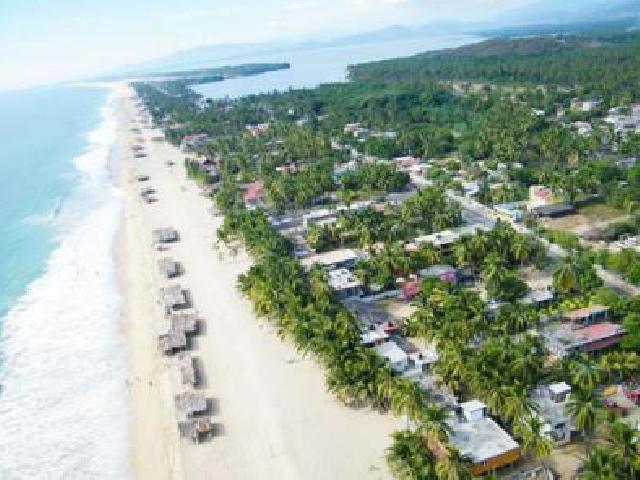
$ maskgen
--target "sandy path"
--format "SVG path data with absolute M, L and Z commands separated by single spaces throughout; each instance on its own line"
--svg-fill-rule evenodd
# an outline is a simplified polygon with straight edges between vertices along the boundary
M 205 390 L 214 402 L 214 421 L 218 435 L 211 441 L 200 446 L 178 441 L 175 427 L 166 425 L 166 415 L 154 408 L 148 414 L 144 408 L 134 409 L 134 414 L 149 418 L 133 420 L 139 428 L 165 438 L 153 443 L 153 450 L 170 457 L 178 444 L 181 452 L 181 462 L 174 461 L 174 476 L 192 479 L 304 479 L 330 479 L 389 478 L 383 457 L 392 431 L 403 426 L 399 419 L 367 410 L 355 411 L 338 404 L 326 391 L 322 369 L 311 360 L 302 358 L 289 343 L 278 339 L 268 324 L 257 321 L 248 302 L 240 296 L 235 287 L 236 275 L 249 267 L 249 259 L 241 253 L 237 258 L 214 251 L 215 231 L 221 220 L 212 217 L 210 201 L 202 196 L 194 184 L 186 179 L 182 165 L 183 155 L 171 145 L 147 141 L 149 156 L 130 172 L 140 171 L 151 176 L 151 184 L 157 191 L 158 203 L 140 206 L 144 214 L 131 220 L 147 230 L 132 233 L 129 242 L 139 242 L 148 252 L 149 248 L 141 238 L 149 239 L 152 227 L 171 226 L 180 231 L 181 241 L 171 247 L 170 255 L 183 264 L 186 273 L 178 281 L 191 291 L 194 305 L 206 321 L 205 333 L 197 338 L 193 354 L 202 358 L 206 377 Z M 179 389 L 175 372 L 154 372 L 155 367 L 170 364 L 157 355 L 153 339 L 135 342 L 135 349 L 152 349 L 153 353 L 133 351 L 134 364 L 138 361 L 155 379 L 174 389 Z M 153 404 L 165 401 L 164 410 L 171 409 L 171 395 L 160 385 L 149 390 L 149 398 L 140 392 L 133 401 Z M 154 293 L 153 279 L 143 271 L 133 276 L 139 284 L 134 289 Z M 129 264 L 138 263 L 132 270 L 155 269 L 155 260 L 146 253 Z M 136 470 L 139 478 L 163 478 L 144 475 L 146 464 L 156 456 L 149 453 Z M 130 308 L 136 322 L 150 309 Z M 146 334 L 153 334 L 152 320 L 144 323 Z M 144 439 L 134 434 L 134 448 Z M 166 166 L 168 159 L 177 163 L 174 167 Z M 130 191 L 138 187 L 130 182 Z M 170 468 L 166 460 L 163 468 Z

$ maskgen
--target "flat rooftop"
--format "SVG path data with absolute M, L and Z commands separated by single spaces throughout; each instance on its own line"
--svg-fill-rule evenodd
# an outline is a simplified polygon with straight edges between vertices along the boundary
M 519 448 L 519 444 L 494 421 L 490 418 L 484 417 L 471 421 L 462 421 L 457 418 L 452 418 L 447 421 L 452 430 L 449 440 L 460 452 L 464 456 L 468 456 L 474 464 L 478 464 L 511 451 Z
M 340 291 L 359 287 L 362 285 L 352 272 L 345 268 L 340 268 L 329 272 L 329 277 L 328 281 L 329 285 L 332 289 L 336 291 Z
M 463 236 L 468 235 L 473 235 L 480 231 L 487 231 L 488 228 L 480 224 L 475 224 L 452 229 L 446 230 L 429 235 L 419 237 L 414 240 L 415 244 L 429 243 L 435 246 L 449 245 L 453 243 Z
M 609 307 L 601 305 L 595 305 L 563 313 L 563 317 L 569 320 L 577 320 L 586 318 L 592 315 L 597 314 L 605 313 L 609 311 Z
M 313 255 L 301 259 L 300 263 L 305 268 L 311 268 L 314 264 L 319 264 L 326 267 L 352 261 L 356 261 L 361 258 L 364 258 L 364 254 L 360 254 L 351 249 L 341 249 L 332 251 Z

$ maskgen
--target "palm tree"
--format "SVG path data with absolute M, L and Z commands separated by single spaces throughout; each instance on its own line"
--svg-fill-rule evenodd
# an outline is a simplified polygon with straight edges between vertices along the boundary
M 509 272 L 505 266 L 504 262 L 498 253 L 492 251 L 486 258 L 484 262 L 484 268 L 482 274 L 488 294 L 492 296 L 497 296 L 500 292 L 500 287 L 509 275 Z
M 590 450 L 587 458 L 582 466 L 583 470 L 579 477 L 582 480 L 617 480 L 621 477 L 617 476 L 610 453 L 607 449 L 601 446 L 597 446 Z
M 386 457 L 391 471 L 395 477 L 401 480 L 431 480 L 435 478 L 436 472 L 433 458 L 426 448 L 422 438 L 419 434 L 406 430 L 402 430 L 392 433 L 393 441 L 387 452 Z
M 464 242 L 460 241 L 454 245 L 453 250 L 453 256 L 455 263 L 458 267 L 465 265 L 468 255 L 468 250 L 467 246 Z
M 529 243 L 524 235 L 516 235 L 513 241 L 512 247 L 512 252 L 515 260 L 522 265 L 529 256 L 531 249 Z
M 417 384 L 407 379 L 397 379 L 392 383 L 389 396 L 391 410 L 397 415 L 407 415 L 408 419 L 416 419 L 420 415 L 422 404 L 422 391 Z
M 609 438 L 613 448 L 612 456 L 621 467 L 622 474 L 629 478 L 638 478 L 640 475 L 640 463 L 637 461 L 640 454 L 640 434 L 628 425 L 620 421 L 616 421 L 611 428 Z
M 461 456 L 457 450 L 450 447 L 447 452 L 447 455 L 443 458 L 437 461 L 435 467 L 437 480 L 464 480 L 471 479 L 471 474 L 467 466 L 467 460 Z
M 588 391 L 593 391 L 602 380 L 603 374 L 602 370 L 597 363 L 585 355 L 583 355 L 578 359 L 569 361 L 569 371 L 572 384 L 577 385 L 580 389 Z
M 420 246 L 419 255 L 429 264 L 436 264 L 442 261 L 442 255 L 441 251 L 431 244 L 425 243 Z
M 576 288 L 577 284 L 577 275 L 573 263 L 569 260 L 567 260 L 553 273 L 553 286 L 556 292 L 564 295 L 568 294 Z
M 522 442 L 522 446 L 523 450 L 534 454 L 537 459 L 542 460 L 548 457 L 551 453 L 553 449 L 553 443 L 542 431 L 543 423 L 534 415 L 527 415 L 514 427 Z
M 567 404 L 566 409 L 572 416 L 578 430 L 586 437 L 589 438 L 596 428 L 596 421 L 601 409 L 601 403 L 594 391 L 583 388 L 578 388 L 572 394 Z
M 418 428 L 415 430 L 430 441 L 434 441 L 443 442 L 447 440 L 448 436 L 451 432 L 450 426 L 446 423 L 447 415 L 446 411 L 442 408 L 435 404 L 431 403 L 422 409 L 418 418 Z

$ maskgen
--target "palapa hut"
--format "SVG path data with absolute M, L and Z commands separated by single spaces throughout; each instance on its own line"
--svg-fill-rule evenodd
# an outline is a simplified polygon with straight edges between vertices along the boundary
M 186 293 L 180 285 L 174 285 L 160 289 L 160 295 L 161 301 L 165 309 L 165 311 L 169 313 L 175 309 L 184 308 L 188 306 L 188 301 Z
M 199 382 L 199 378 L 197 364 L 197 360 L 190 356 L 182 354 L 179 360 L 179 365 L 181 376 L 181 380 L 183 385 L 190 385 L 195 388 Z
M 199 322 L 198 315 L 194 312 L 183 312 L 181 313 L 173 313 L 170 317 L 170 328 L 183 331 L 187 334 L 197 334 L 199 329 Z
M 171 258 L 163 258 L 158 261 L 158 267 L 160 271 L 161 275 L 165 276 L 167 278 L 174 278 L 180 274 L 180 265 L 175 261 Z
M 167 333 L 159 336 L 158 341 L 158 346 L 161 352 L 167 355 L 173 355 L 178 352 L 186 349 L 188 345 L 187 335 L 184 331 L 170 329 Z
M 178 427 L 181 437 L 190 439 L 195 443 L 200 443 L 204 438 L 213 433 L 213 427 L 209 419 L 205 418 L 196 418 L 178 422 Z
M 168 243 L 174 242 L 178 240 L 178 233 L 175 229 L 169 228 L 161 228 L 153 230 L 152 235 L 152 240 L 153 244 Z
M 208 402 L 204 394 L 200 392 L 190 391 L 185 391 L 185 392 L 175 395 L 174 400 L 176 411 L 178 415 L 184 418 L 191 418 L 198 415 L 207 413 L 208 408 Z

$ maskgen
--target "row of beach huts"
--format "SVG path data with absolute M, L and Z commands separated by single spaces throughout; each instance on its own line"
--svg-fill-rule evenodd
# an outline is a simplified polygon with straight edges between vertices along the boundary
M 184 273 L 181 263 L 166 254 L 171 245 L 179 241 L 180 237 L 177 230 L 168 227 L 152 230 L 152 246 L 159 254 L 157 265 L 158 271 L 164 285 L 158 291 L 158 302 L 161 307 L 164 321 L 163 329 L 159 334 L 157 340 L 160 353 L 168 357 L 179 372 L 181 391 L 174 396 L 174 403 L 178 431 L 181 437 L 199 443 L 212 437 L 214 429 L 210 418 L 211 402 L 202 390 L 204 377 L 201 361 L 190 353 L 193 348 L 193 337 L 199 334 L 203 327 L 202 320 L 193 306 L 189 291 L 174 281 Z M 154 188 L 148 185 L 150 178 L 147 174 L 138 174 L 135 178 L 137 182 L 144 185 L 140 191 L 140 197 L 143 202 L 149 204 L 156 201 Z M 139 160 L 147 157 L 141 129 L 134 123 L 130 131 L 138 135 L 131 148 L 133 157 Z M 141 117 L 141 125 L 147 127 L 148 123 Z

